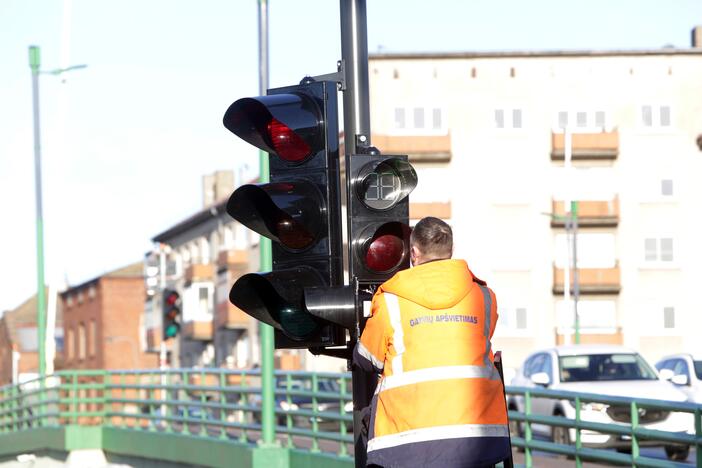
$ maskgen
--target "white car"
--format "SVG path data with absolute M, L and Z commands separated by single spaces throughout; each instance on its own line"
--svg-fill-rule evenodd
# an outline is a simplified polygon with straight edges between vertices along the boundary
M 690 402 L 702 404 L 702 355 L 695 355 L 687 353 L 682 353 L 664 357 L 654 365 L 659 371 L 661 377 L 674 383 L 681 391 L 687 395 Z
M 686 401 L 687 397 L 671 383 L 660 379 L 655 370 L 635 351 L 618 345 L 574 345 L 549 348 L 530 354 L 511 382 L 512 386 L 529 387 L 542 387 L 557 390 L 626 397 L 664 400 L 676 402 Z M 686 413 L 641 408 L 639 412 L 639 425 L 651 429 L 685 433 L 693 427 L 692 416 Z M 628 405 L 619 406 L 584 401 L 581 405 L 580 417 L 583 421 L 630 425 L 630 410 Z M 574 401 L 533 397 L 531 403 L 531 413 L 540 415 L 557 416 L 575 419 Z M 583 445 L 593 447 L 612 447 L 623 452 L 631 451 L 631 440 L 629 436 L 621 436 L 583 430 L 580 435 Z M 575 429 L 532 424 L 532 431 L 537 435 L 549 437 L 556 443 L 571 445 L 575 442 Z M 665 450 L 669 459 L 685 460 L 689 453 L 689 445 L 666 445 Z M 508 401 L 509 409 L 524 412 L 524 396 L 512 396 Z M 515 422 L 509 427 L 514 435 L 523 436 L 523 425 Z M 659 441 L 640 440 L 640 445 L 655 446 L 665 445 Z

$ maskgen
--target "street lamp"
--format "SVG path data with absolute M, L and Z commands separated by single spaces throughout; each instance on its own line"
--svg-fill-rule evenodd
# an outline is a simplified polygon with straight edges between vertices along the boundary
M 47 71 L 40 71 L 40 50 L 38 46 L 29 46 L 29 62 L 32 78 L 33 108 L 34 151 L 35 173 L 36 226 L 37 262 L 37 315 L 39 376 L 44 378 L 46 370 L 45 354 L 46 314 L 45 304 L 44 263 L 42 191 L 40 129 L 39 106 L 39 74 L 49 74 L 57 76 L 69 71 L 84 68 L 88 65 L 79 65 Z

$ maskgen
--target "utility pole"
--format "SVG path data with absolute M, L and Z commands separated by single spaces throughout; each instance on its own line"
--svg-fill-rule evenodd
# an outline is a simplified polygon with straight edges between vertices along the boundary
M 29 46 L 29 64 L 31 69 L 33 104 L 33 125 L 34 147 L 35 179 L 36 227 L 37 273 L 37 300 L 38 366 L 39 377 L 43 378 L 46 373 L 46 304 L 44 270 L 44 244 L 43 221 L 41 154 L 39 91 L 39 74 L 61 75 L 66 72 L 77 69 L 85 68 L 87 65 L 77 65 L 44 72 L 40 70 L 40 48 L 36 46 Z
M 275 431 L 274 364 L 274 331 L 272 326 L 263 323 L 259 323 L 261 361 L 260 365 L 261 373 L 262 405 L 261 409 L 262 431 L 262 443 L 266 446 L 275 446 Z M 265 95 L 267 91 L 269 78 L 268 12 L 268 0 L 258 0 L 258 38 L 259 60 L 259 95 Z M 260 237 L 260 270 L 267 271 L 272 270 L 272 254 L 271 241 L 263 236 Z M 259 184 L 269 183 L 269 158 L 267 153 L 261 150 L 259 154 Z

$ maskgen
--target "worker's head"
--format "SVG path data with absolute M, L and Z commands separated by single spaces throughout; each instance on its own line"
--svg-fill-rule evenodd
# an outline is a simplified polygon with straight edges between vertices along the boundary
M 451 258 L 453 249 L 453 240 L 451 227 L 446 223 L 440 219 L 433 217 L 425 217 L 416 224 L 412 231 L 410 239 L 412 265 L 418 265 L 431 260 L 446 259 Z

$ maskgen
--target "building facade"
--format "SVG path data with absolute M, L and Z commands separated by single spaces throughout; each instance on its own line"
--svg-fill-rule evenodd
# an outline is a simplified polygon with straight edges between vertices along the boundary
M 60 302 L 63 310 L 64 358 L 64 367 L 72 369 L 130 369 L 153 368 L 158 366 L 157 356 L 146 352 L 146 344 L 144 339 L 142 315 L 145 292 L 143 274 L 143 264 L 139 262 L 105 274 L 76 286 L 70 287 L 60 294 Z
M 674 351 L 701 350 L 696 331 L 702 328 L 700 301 L 694 296 L 696 280 L 702 276 L 701 224 L 695 218 L 702 191 L 696 176 L 702 173 L 702 154 L 696 142 L 702 132 L 702 49 L 697 41 L 692 48 L 639 51 L 617 51 L 418 54 L 371 54 L 369 65 L 372 143 L 386 154 L 408 154 L 419 175 L 419 185 L 411 196 L 411 218 L 433 215 L 448 220 L 454 228 L 455 256 L 465 258 L 474 272 L 496 289 L 500 316 L 494 346 L 504 351 L 506 366 L 517 367 L 528 353 L 539 347 L 574 341 L 575 309 L 573 298 L 564 297 L 564 277 L 568 275 L 572 284 L 573 237 L 577 256 L 579 296 L 577 303 L 580 343 L 620 343 L 639 350 L 651 360 Z M 577 236 L 563 222 L 571 200 L 577 202 L 578 222 Z M 570 151 L 566 151 L 565 128 L 571 135 Z M 570 152 L 570 168 L 564 161 Z
M 0 386 L 12 383 L 22 383 L 37 377 L 39 364 L 37 321 L 37 299 L 35 295 L 25 301 L 15 309 L 5 311 L 0 318 Z M 64 367 L 63 356 L 63 343 L 62 310 L 55 288 L 46 288 L 47 317 L 46 364 L 47 373 Z

